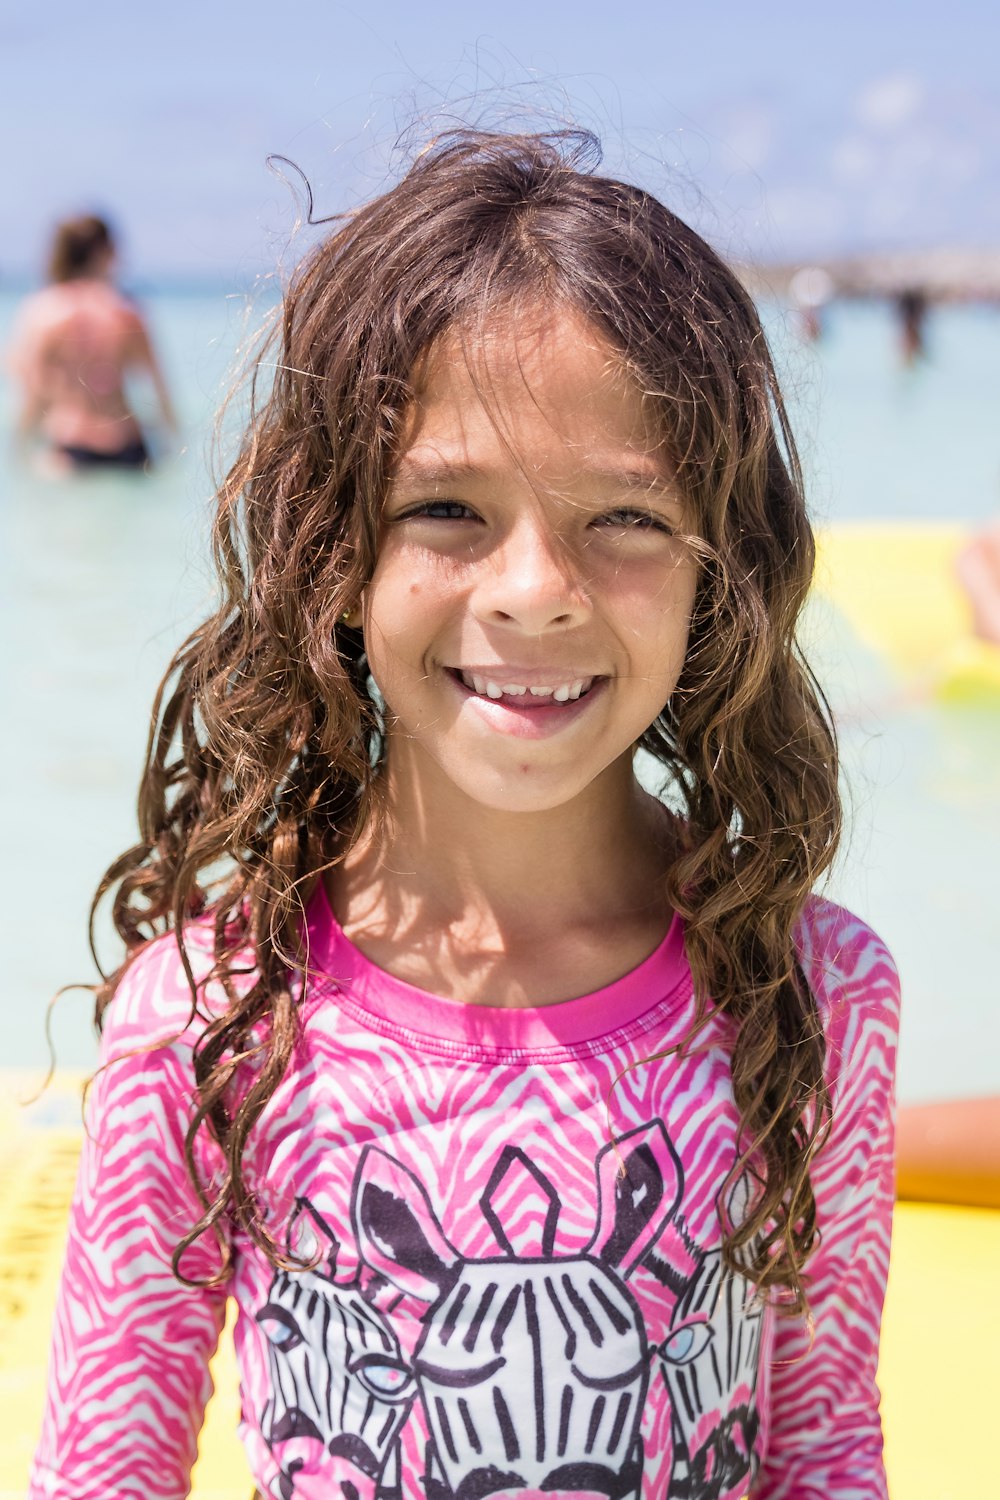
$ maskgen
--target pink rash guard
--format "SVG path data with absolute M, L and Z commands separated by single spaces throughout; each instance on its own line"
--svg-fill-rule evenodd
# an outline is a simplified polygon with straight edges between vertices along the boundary
M 893 1199 L 892 1106 L 899 987 L 891 960 L 873 932 L 839 908 L 814 898 L 801 928 L 801 959 L 824 1015 L 835 1125 L 813 1168 L 822 1241 L 809 1264 L 814 1331 L 761 1305 L 749 1283 L 720 1264 L 720 1192 L 733 1160 L 736 1125 L 724 1024 L 714 1017 L 689 1056 L 676 1053 L 695 1015 L 680 921 L 640 967 L 595 994 L 531 1010 L 467 1006 L 423 993 L 375 968 L 347 941 L 320 893 L 309 911 L 310 966 L 295 1061 L 250 1136 L 245 1165 L 275 1237 L 312 1268 L 279 1272 L 233 1229 L 235 1272 L 226 1290 L 185 1287 L 170 1273 L 171 1250 L 199 1212 L 182 1160 L 193 1087 L 189 994 L 172 937 L 152 942 L 132 965 L 107 1015 L 101 1071 L 93 1087 L 55 1327 L 47 1413 L 28 1495 L 84 1500 L 186 1496 L 227 1292 L 239 1305 L 235 1338 L 242 1383 L 242 1439 L 259 1490 L 280 1500 L 675 1500 L 868 1500 L 885 1495 L 875 1371 Z M 183 1272 L 202 1276 L 218 1262 L 211 1236 L 185 1255 Z M 206 927 L 195 924 L 188 939 L 196 965 L 208 966 Z M 198 1161 L 205 1178 L 218 1175 L 217 1152 L 202 1139 Z M 746 1189 L 738 1182 L 726 1207 L 738 1219 Z

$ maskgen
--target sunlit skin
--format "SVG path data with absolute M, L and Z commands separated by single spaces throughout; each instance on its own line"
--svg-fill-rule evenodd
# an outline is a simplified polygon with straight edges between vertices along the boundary
M 58 451 L 61 445 L 76 445 L 94 452 L 113 452 L 142 438 L 140 426 L 130 407 L 125 383 L 128 375 L 149 377 L 156 394 L 161 418 L 166 428 L 175 430 L 176 421 L 165 380 L 146 327 L 137 310 L 114 285 L 114 252 L 102 249 L 95 253 L 85 275 L 46 287 L 29 297 L 23 305 L 8 360 L 23 392 L 17 428 L 24 438 L 39 432 L 55 447 L 43 467 L 54 472 L 72 469 Z
M 479 1004 L 546 1003 L 605 984 L 648 956 L 668 924 L 661 881 L 672 837 L 664 811 L 640 790 L 633 775 L 633 745 L 667 703 L 684 661 L 697 569 L 683 534 L 690 525 L 638 388 L 599 332 L 573 311 L 501 319 L 478 347 L 447 337 L 425 362 L 395 479 L 385 505 L 378 563 L 361 605 L 370 670 L 386 702 L 388 824 L 377 841 L 363 839 L 331 882 L 331 894 L 348 932 L 377 963 L 423 987 Z

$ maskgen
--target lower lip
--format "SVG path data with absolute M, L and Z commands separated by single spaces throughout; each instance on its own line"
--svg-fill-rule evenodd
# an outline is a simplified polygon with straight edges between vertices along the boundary
M 467 688 L 460 678 L 449 672 L 452 681 L 464 700 L 493 730 L 515 737 L 530 739 L 543 739 L 553 736 L 574 724 L 603 692 L 607 682 L 607 678 L 598 678 L 586 693 L 574 700 L 568 700 L 564 703 L 540 704 L 536 698 L 531 706 L 524 706 L 518 701 L 490 699 Z

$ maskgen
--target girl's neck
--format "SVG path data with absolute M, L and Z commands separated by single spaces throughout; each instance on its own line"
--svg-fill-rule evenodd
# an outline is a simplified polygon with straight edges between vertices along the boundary
M 385 821 L 366 831 L 328 880 L 331 902 L 349 938 L 378 966 L 431 992 L 472 1003 L 515 1006 L 563 1000 L 601 987 L 640 963 L 655 947 L 670 924 L 663 879 L 675 848 L 674 822 L 661 804 L 645 794 L 630 775 L 611 776 L 568 805 L 543 812 L 512 815 L 448 796 L 439 803 L 425 792 L 416 806 L 407 789 L 390 785 Z

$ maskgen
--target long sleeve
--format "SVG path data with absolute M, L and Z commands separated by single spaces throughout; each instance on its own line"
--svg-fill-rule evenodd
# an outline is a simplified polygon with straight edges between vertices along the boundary
M 112 1004 L 100 1051 L 102 1068 L 91 1087 L 86 1114 L 87 1130 L 71 1212 L 67 1249 L 56 1311 L 44 1423 L 28 1493 L 30 1500 L 121 1500 L 126 1496 L 170 1500 L 187 1495 L 204 1408 L 212 1386 L 206 1365 L 217 1343 L 225 1308 L 225 1290 L 189 1288 L 176 1279 L 171 1268 L 172 1250 L 201 1213 L 185 1167 L 183 1145 L 193 1090 L 190 1040 L 183 1036 L 150 1048 L 150 1029 L 162 1039 L 172 1033 L 163 988 L 167 951 L 158 943 L 132 966 Z M 203 1276 L 218 1266 L 215 1247 L 200 1240 L 182 1262 L 186 1276 Z
M 831 1134 L 812 1171 L 821 1239 L 805 1270 L 814 1325 L 812 1335 L 802 1319 L 777 1318 L 770 1374 L 770 1433 L 765 1460 L 753 1491 L 754 1500 L 884 1500 L 886 1490 L 876 1378 L 880 1324 L 887 1277 L 894 1187 L 894 1069 L 898 1022 L 898 980 L 890 957 L 871 930 L 826 903 L 816 903 L 813 926 L 806 940 L 805 968 L 826 1013 L 829 1079 L 835 1116 Z

